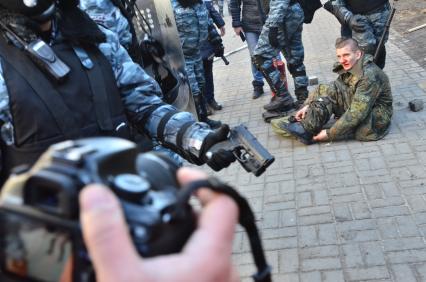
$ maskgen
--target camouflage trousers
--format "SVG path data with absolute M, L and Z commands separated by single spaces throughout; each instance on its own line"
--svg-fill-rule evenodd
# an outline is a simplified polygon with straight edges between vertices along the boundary
M 377 10 L 372 13 L 364 15 L 367 19 L 369 24 L 366 26 L 366 30 L 363 32 L 358 32 L 352 31 L 352 38 L 358 41 L 360 47 L 367 53 L 374 55 L 375 51 L 386 26 L 386 23 L 390 13 L 390 4 L 388 3 L 381 8 Z M 383 47 L 382 51 L 379 55 L 377 63 L 378 66 L 383 69 L 385 64 L 386 53 L 386 49 Z M 386 43 L 388 39 L 389 31 L 385 35 L 384 42 Z
M 305 130 L 315 135 L 321 131 L 328 122 L 334 113 L 336 119 L 342 116 L 349 107 L 350 103 L 348 97 L 344 94 L 347 90 L 343 84 L 334 83 L 329 85 L 320 84 L 314 91 L 310 93 L 308 103 L 309 107 L 305 117 L 301 122 L 301 123 Z M 354 139 L 362 141 L 373 141 L 381 139 L 388 133 L 391 116 L 385 113 L 383 113 L 378 109 L 373 108 L 364 120 L 353 131 L 334 139 L 335 140 L 341 140 Z
M 278 70 L 274 69 L 273 64 L 273 60 L 282 51 L 287 62 L 287 66 L 293 77 L 295 86 L 296 89 L 305 88 L 308 86 L 308 79 L 304 64 L 304 49 L 302 41 L 302 35 L 304 15 L 302 10 L 299 4 L 290 6 L 287 17 L 284 19 L 284 23 L 278 29 L 278 40 L 281 44 L 276 48 L 272 47 L 269 42 L 269 30 L 270 28 L 268 24 L 264 25 L 256 47 L 253 53 L 254 56 L 261 58 L 263 69 L 268 70 L 269 76 L 274 85 L 280 85 L 280 74 Z
M 201 55 L 197 56 L 193 56 L 189 57 L 185 56 L 185 68 L 190 86 L 191 92 L 193 96 L 196 96 L 202 93 L 203 88 L 204 90 L 205 80 L 204 74 L 203 63 L 201 57 Z

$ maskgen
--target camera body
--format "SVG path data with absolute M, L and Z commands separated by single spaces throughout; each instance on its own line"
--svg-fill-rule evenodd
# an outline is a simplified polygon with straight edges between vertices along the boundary
M 88 254 L 83 243 L 79 221 L 78 194 L 85 185 L 92 183 L 100 183 L 110 187 L 120 200 L 134 245 L 141 256 L 146 257 L 179 252 L 196 227 L 195 216 L 189 203 L 179 203 L 178 198 L 179 186 L 176 179 L 177 166 L 164 155 L 152 152 L 139 154 L 135 144 L 126 140 L 110 137 L 98 137 L 64 142 L 53 145 L 40 158 L 30 170 L 17 169 L 2 188 L 0 199 L 0 251 L 1 275 L 23 281 L 58 281 L 67 263 L 72 260 L 73 270 L 73 281 L 94 281 L 94 275 Z

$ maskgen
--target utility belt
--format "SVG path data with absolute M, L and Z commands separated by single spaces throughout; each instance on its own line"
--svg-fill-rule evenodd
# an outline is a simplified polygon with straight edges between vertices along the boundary
M 367 11 L 353 11 L 351 10 L 353 13 L 362 15 L 367 16 L 381 11 L 382 10 L 387 9 L 385 8 L 390 9 L 390 3 L 388 1 L 384 3 L 381 3 L 377 6 L 372 8 Z
M 388 2 L 383 5 L 381 5 L 371 11 L 364 13 L 362 14 L 364 15 L 368 15 L 376 13 L 387 8 L 388 9 L 390 9 L 390 3 Z

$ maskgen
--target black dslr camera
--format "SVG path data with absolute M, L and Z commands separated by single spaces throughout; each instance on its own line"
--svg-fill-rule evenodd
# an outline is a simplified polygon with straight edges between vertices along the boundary
M 72 261 L 73 268 L 73 281 L 94 281 L 95 279 L 89 256 L 83 243 L 79 221 L 78 195 L 83 186 L 90 183 L 102 183 L 111 188 L 121 201 L 132 239 L 137 250 L 144 257 L 179 252 L 187 241 L 196 226 L 195 216 L 188 202 L 178 202 L 179 186 L 176 179 L 177 166 L 164 155 L 153 153 L 139 154 L 134 143 L 119 138 L 92 138 L 75 141 L 67 141 L 51 146 L 29 171 L 18 171 L 10 177 L 2 189 L 0 200 L 0 282 L 9 279 L 13 281 L 59 281 L 66 265 Z

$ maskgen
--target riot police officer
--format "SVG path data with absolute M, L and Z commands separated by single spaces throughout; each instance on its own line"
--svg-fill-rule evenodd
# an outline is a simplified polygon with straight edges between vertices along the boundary
M 201 164 L 206 162 L 216 170 L 228 166 L 234 159 L 230 152 L 223 151 L 207 160 L 205 154 L 212 145 L 225 139 L 229 129 L 225 126 L 214 132 L 206 123 L 197 123 L 191 113 L 180 112 L 172 106 L 165 103 L 158 97 L 162 94 L 157 83 L 145 73 L 139 65 L 133 62 L 126 51 L 121 45 L 116 34 L 105 28 L 97 25 L 83 12 L 77 6 L 79 1 L 73 0 L 56 1 L 52 0 L 3 0 L 0 4 L 0 74 L 1 166 L 1 183 L 5 180 L 13 167 L 23 164 L 32 164 L 49 145 L 67 139 L 105 135 L 132 138 L 132 128 L 158 140 L 165 146 L 171 148 L 193 163 Z
M 216 101 L 215 96 L 214 90 L 213 65 L 213 57 L 219 57 L 224 56 L 225 47 L 224 47 L 222 38 L 225 34 L 225 23 L 223 19 L 213 6 L 212 1 L 208 0 L 203 0 L 204 3 L 207 9 L 209 14 L 209 18 L 213 21 L 214 25 L 209 23 L 208 37 L 207 40 L 203 41 L 200 47 L 203 64 L 204 73 L 205 81 L 205 89 L 204 93 L 207 104 L 207 111 L 209 115 L 216 111 L 222 110 L 222 105 Z M 215 25 L 219 29 L 221 34 L 219 34 L 215 27 Z
M 205 79 L 202 58 L 200 49 L 204 41 L 207 40 L 209 31 L 209 25 L 213 25 L 212 19 L 209 19 L 208 11 L 203 1 L 195 0 L 171 0 L 177 27 L 185 60 L 185 68 L 198 115 L 200 120 L 207 123 L 214 128 L 220 126 L 220 121 L 211 120 L 207 116 L 207 102 L 205 98 Z

